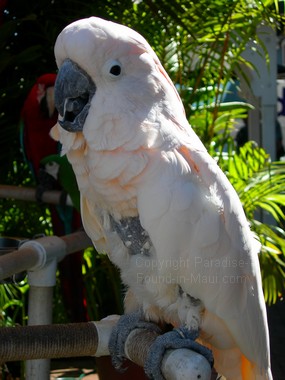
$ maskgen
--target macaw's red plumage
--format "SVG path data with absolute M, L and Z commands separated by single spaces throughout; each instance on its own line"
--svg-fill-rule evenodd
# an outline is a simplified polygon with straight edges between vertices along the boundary
M 26 156 L 31 165 L 35 175 L 37 176 L 40 165 L 40 161 L 47 156 L 58 152 L 58 145 L 49 135 L 50 128 L 57 122 L 57 112 L 54 106 L 54 85 L 56 78 L 56 74 L 48 73 L 39 77 L 29 93 L 24 103 L 21 114 L 21 119 L 24 126 L 23 131 L 23 144 Z

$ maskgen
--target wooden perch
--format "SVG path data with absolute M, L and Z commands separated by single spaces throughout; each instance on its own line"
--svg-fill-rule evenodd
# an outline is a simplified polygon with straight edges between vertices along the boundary
M 0 198 L 14 199 L 19 200 L 36 202 L 36 189 L 32 188 L 15 186 L 9 185 L 0 185 Z M 60 200 L 62 193 L 61 191 L 45 191 L 42 196 L 42 200 L 44 203 L 57 205 L 60 204 Z M 72 202 L 69 196 L 67 196 L 66 201 L 66 205 L 73 206 Z
M 98 322 L 55 325 L 15 327 L 4 327 L 0 328 L 0 358 L 1 362 L 36 359 L 55 358 L 86 356 L 101 356 L 109 354 L 108 347 L 108 343 L 113 326 L 117 323 L 119 316 L 113 316 Z M 186 349 L 168 350 L 162 362 L 162 372 L 166 380 L 198 379 L 203 380 L 209 380 L 211 375 L 211 369 L 209 364 L 204 357 L 192 351 Z M 131 332 L 126 342 L 125 348 L 126 356 L 131 360 L 141 366 L 143 365 L 149 348 L 156 338 L 158 336 L 156 332 L 137 329 Z

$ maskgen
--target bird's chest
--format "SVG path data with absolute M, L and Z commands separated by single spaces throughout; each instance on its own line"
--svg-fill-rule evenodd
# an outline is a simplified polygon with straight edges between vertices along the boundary
M 130 157 L 130 153 L 126 155 L 119 152 L 92 152 L 88 151 L 81 155 L 69 153 L 69 159 L 72 164 L 75 173 L 81 194 L 98 206 L 111 214 L 119 215 L 122 217 L 128 217 L 137 215 L 137 191 L 134 179 L 142 170 L 143 164 L 134 157 Z

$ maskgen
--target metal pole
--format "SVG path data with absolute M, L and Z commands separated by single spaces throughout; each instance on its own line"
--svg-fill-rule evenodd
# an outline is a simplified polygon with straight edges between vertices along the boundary
M 29 293 L 28 320 L 28 326 L 39 325 L 43 325 L 52 324 L 52 314 L 53 288 L 56 283 L 57 257 L 62 257 L 62 253 L 59 252 L 65 252 L 65 245 L 62 240 L 55 238 L 55 239 L 49 240 L 50 244 L 46 244 L 45 248 L 53 252 L 51 260 L 46 262 L 44 266 L 36 269 L 37 270 L 28 272 L 28 282 L 30 286 Z M 26 369 L 26 380 L 49 380 L 50 376 L 50 358 L 28 361 L 27 360 Z M 34 245 L 34 242 L 29 243 Z
M 92 243 L 90 239 L 83 230 L 61 237 L 52 236 L 40 238 L 33 241 L 29 241 L 23 245 L 17 250 L 7 254 L 0 256 L 0 280 L 2 280 L 20 272 L 41 266 L 41 261 L 53 260 L 55 258 L 59 261 L 66 255 L 71 254 L 85 248 L 92 246 Z M 58 248 L 62 246 L 63 242 L 65 244 L 64 253 L 57 254 Z M 43 258 L 46 254 L 47 258 Z
M 28 326 L 37 325 L 47 325 L 52 323 L 52 311 L 53 291 L 53 287 L 37 286 L 30 286 L 29 293 L 28 320 Z M 26 368 L 26 380 L 49 380 L 50 376 L 50 359 L 40 359 L 38 360 L 31 360 L 27 361 Z

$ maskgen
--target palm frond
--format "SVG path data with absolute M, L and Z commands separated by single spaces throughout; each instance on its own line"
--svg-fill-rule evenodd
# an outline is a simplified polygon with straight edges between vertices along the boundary
M 284 186 L 285 176 L 285 163 L 281 162 L 271 162 L 267 153 L 253 142 L 248 142 L 241 148 L 238 153 L 231 147 L 228 152 L 222 156 L 220 163 L 238 193 L 248 219 L 250 220 L 252 229 L 260 241 L 262 246 L 260 256 L 260 261 L 264 292 L 265 298 L 268 304 L 274 303 L 280 295 L 284 293 L 285 275 L 285 232 L 283 228 L 285 217 L 285 190 Z M 256 215 L 263 215 L 270 214 L 276 222 L 276 225 L 270 225 L 261 221 L 256 219 Z

